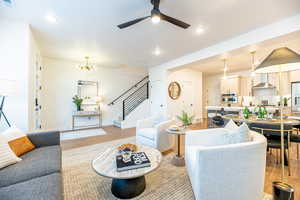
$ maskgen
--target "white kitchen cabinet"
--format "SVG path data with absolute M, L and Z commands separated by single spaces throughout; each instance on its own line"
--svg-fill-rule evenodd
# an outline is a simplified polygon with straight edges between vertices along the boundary
M 252 83 L 252 77 L 250 76 L 244 76 L 246 77 L 241 77 L 240 82 L 241 87 L 240 88 L 240 96 L 251 96 L 252 92 L 252 86 L 251 81 Z
M 228 94 L 232 93 L 240 95 L 240 77 L 229 77 L 226 79 L 222 79 L 221 82 L 221 94 Z
M 290 82 L 299 82 L 300 80 L 300 70 L 298 70 L 289 72 L 290 74 L 289 73 L 290 77 Z

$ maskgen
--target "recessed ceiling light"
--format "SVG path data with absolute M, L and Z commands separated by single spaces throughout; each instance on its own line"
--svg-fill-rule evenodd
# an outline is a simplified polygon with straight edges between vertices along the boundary
M 46 19 L 49 23 L 56 24 L 57 23 L 57 19 L 54 15 L 50 14 L 48 14 L 47 16 L 46 14 Z
M 158 48 L 157 47 L 153 53 L 154 55 L 159 56 L 161 53 L 160 49 Z
M 196 33 L 200 35 L 200 34 L 204 33 L 204 29 L 201 27 L 200 27 L 196 29 Z

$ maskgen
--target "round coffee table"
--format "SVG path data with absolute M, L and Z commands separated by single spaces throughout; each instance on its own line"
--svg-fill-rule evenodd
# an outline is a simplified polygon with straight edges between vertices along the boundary
M 186 132 L 190 130 L 191 129 L 185 128 L 177 131 L 168 129 L 166 130 L 168 134 L 172 134 L 177 136 L 177 141 L 178 139 L 177 146 L 178 144 L 177 149 L 177 153 L 173 158 L 171 162 L 174 165 L 179 167 L 184 166 L 185 166 L 185 161 L 184 156 L 182 156 L 180 151 L 181 145 L 181 141 L 180 137 L 181 135 L 185 135 Z
M 92 167 L 96 173 L 100 175 L 105 177 L 112 178 L 111 190 L 114 196 L 121 199 L 126 199 L 133 198 L 139 195 L 144 191 L 146 186 L 145 175 L 157 169 L 162 161 L 162 154 L 157 150 L 153 148 L 141 145 L 137 145 L 137 152 L 145 152 L 151 163 L 150 167 L 141 168 L 137 169 L 120 172 L 117 172 L 116 163 L 116 157 L 118 153 L 117 147 L 108 149 L 92 161 Z

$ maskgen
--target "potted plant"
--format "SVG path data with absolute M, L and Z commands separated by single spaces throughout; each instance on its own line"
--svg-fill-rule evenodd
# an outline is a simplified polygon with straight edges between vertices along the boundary
M 76 105 L 77 111 L 80 111 L 81 110 L 81 106 L 83 101 L 84 100 L 77 95 L 76 95 L 71 99 L 73 99 L 73 103 Z
M 286 97 L 285 96 L 283 100 L 285 108 L 287 105 L 288 107 L 288 100 L 290 100 Z
M 182 124 L 185 128 L 192 124 L 192 122 L 194 118 L 194 116 L 189 116 L 189 114 L 187 112 L 183 111 L 182 112 L 181 116 L 177 116 L 177 117 L 182 123 Z
M 259 106 L 257 107 L 256 107 L 254 111 L 257 115 L 258 118 L 261 119 L 265 119 L 267 115 L 267 111 L 265 107 L 263 106 Z
M 244 106 L 243 112 L 243 116 L 245 119 L 249 119 L 250 111 L 247 106 L 245 108 Z

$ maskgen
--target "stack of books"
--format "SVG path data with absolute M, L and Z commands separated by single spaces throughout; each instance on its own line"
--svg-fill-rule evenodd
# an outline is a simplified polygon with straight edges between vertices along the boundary
M 132 152 L 130 156 L 130 159 L 125 159 L 123 155 L 117 155 L 116 158 L 117 171 L 120 172 L 130 170 L 147 167 L 150 167 L 151 165 L 150 161 L 145 152 Z

